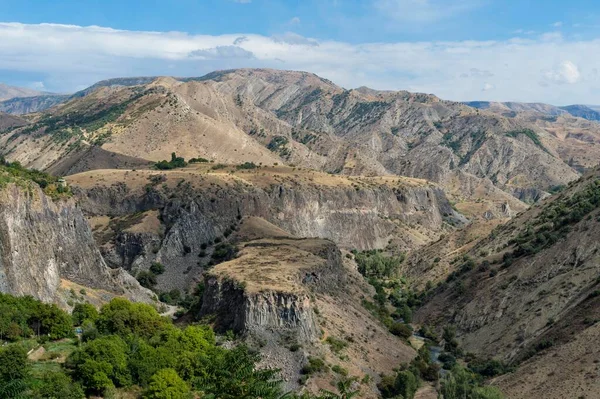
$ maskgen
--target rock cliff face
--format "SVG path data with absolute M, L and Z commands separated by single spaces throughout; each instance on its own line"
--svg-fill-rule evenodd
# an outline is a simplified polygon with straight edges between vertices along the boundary
M 291 331 L 297 333 L 301 341 L 316 341 L 319 336 L 319 330 L 309 296 L 304 294 L 281 293 L 277 292 L 249 293 L 245 292 L 243 287 L 232 280 L 222 280 L 217 277 L 209 275 L 206 279 L 202 311 L 203 315 L 217 315 L 218 325 L 224 331 L 231 329 L 238 333 L 260 330 Z
M 384 248 L 392 241 L 402 248 L 412 248 L 437 237 L 448 224 L 460 224 L 466 220 L 454 211 L 442 191 L 437 186 L 421 181 L 390 178 L 386 181 L 356 179 L 352 181 L 344 177 L 316 173 L 311 175 L 314 181 L 301 180 L 301 174 L 294 175 L 290 167 L 270 176 L 270 171 L 232 175 L 225 173 L 207 175 L 201 171 L 190 169 L 170 173 L 110 171 L 111 175 L 100 180 L 120 182 L 115 184 L 95 183 L 89 178 L 98 172 L 89 172 L 68 178 L 75 185 L 82 209 L 90 216 L 110 216 L 127 222 L 135 213 L 157 210 L 156 223 L 163 227 L 153 231 L 125 229 L 116 233 L 102 245 L 105 256 L 112 266 L 130 269 L 147 268 L 155 261 L 168 265 L 167 273 L 159 278 L 161 289 L 182 287 L 190 283 L 190 272 L 199 270 L 199 263 L 206 263 L 197 256 L 210 243 L 232 231 L 243 217 L 256 216 L 264 219 L 297 237 L 318 237 L 327 238 L 348 249 Z M 139 190 L 140 183 L 148 184 L 153 175 L 160 176 L 162 183 Z M 139 223 L 147 223 L 149 219 L 144 219 Z
M 0 291 L 16 295 L 29 295 L 47 302 L 58 301 L 57 292 L 63 280 L 68 280 L 87 287 L 106 290 L 115 294 L 148 299 L 148 295 L 131 276 L 122 270 L 112 270 L 106 266 L 92 236 L 88 222 L 72 200 L 55 202 L 48 198 L 37 186 L 31 185 L 24 187 L 11 183 L 0 190 Z
M 216 266 L 205 274 L 205 290 L 201 315 L 217 315 L 216 324 L 224 330 L 233 329 L 238 332 L 247 332 L 262 334 L 269 332 L 276 332 L 280 334 L 287 331 L 296 335 L 299 341 L 317 341 L 320 333 L 309 294 L 322 293 L 334 294 L 342 289 L 346 281 L 346 273 L 343 267 L 340 251 L 332 241 L 318 239 L 271 238 L 252 241 L 244 244 L 239 257 L 231 261 Z

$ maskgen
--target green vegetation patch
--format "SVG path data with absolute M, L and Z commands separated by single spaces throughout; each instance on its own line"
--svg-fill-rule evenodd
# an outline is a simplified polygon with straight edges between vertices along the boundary
M 520 135 L 524 135 L 530 139 L 533 143 L 544 151 L 548 153 L 550 153 L 549 152 L 542 143 L 539 137 L 533 130 L 529 129 L 523 129 L 521 130 L 512 131 L 507 133 L 506 132 L 506 136 L 513 138 L 517 138 Z

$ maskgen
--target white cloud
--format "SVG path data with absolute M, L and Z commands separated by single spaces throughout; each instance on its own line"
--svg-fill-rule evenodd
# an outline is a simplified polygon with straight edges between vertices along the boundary
M 402 22 L 412 22 L 416 23 L 431 22 L 452 18 L 457 15 L 471 10 L 481 5 L 481 1 L 475 0 L 376 0 L 375 4 L 377 8 L 387 16 Z
M 252 2 L 252 0 L 233 0 L 234 2 L 242 4 L 247 4 Z
M 558 21 L 552 24 L 552 26 L 556 28 L 559 28 L 563 26 L 563 22 L 562 21 Z
M 495 85 L 489 83 L 485 83 L 483 87 L 482 86 L 482 91 L 488 91 L 493 90 L 495 89 Z
M 254 58 L 254 54 L 238 46 L 232 45 L 234 46 L 217 46 L 212 48 L 195 50 L 189 53 L 189 57 L 193 58 L 222 60 L 225 59 L 245 59 Z
M 296 25 L 300 25 L 301 23 L 301 19 L 298 17 L 292 17 L 288 23 L 288 24 L 293 26 Z
M 561 84 L 573 84 L 577 83 L 581 80 L 582 76 L 580 71 L 577 65 L 572 62 L 567 60 L 560 63 L 550 70 L 542 71 L 544 76 L 546 80 L 556 83 Z
M 49 24 L 29 25 L 14 23 L 0 23 L 0 71 L 35 73 L 43 76 L 47 91 L 73 91 L 77 88 L 109 77 L 148 75 L 199 76 L 215 70 L 244 67 L 268 67 L 310 71 L 348 88 L 365 85 L 378 89 L 402 89 L 431 93 L 450 100 L 538 101 L 560 104 L 571 103 L 599 103 L 600 79 L 592 72 L 600 70 L 600 40 L 576 41 L 555 36 L 516 38 L 503 41 L 408 42 L 354 44 L 336 41 L 317 40 L 290 33 L 270 37 L 255 34 L 207 35 L 192 35 L 180 32 L 158 32 L 126 31 L 100 27 L 84 27 Z M 496 88 L 483 90 L 487 84 Z
M 28 86 L 35 90 L 41 91 L 45 90 L 45 86 L 44 82 L 40 81 L 35 81 L 37 82 L 31 82 Z

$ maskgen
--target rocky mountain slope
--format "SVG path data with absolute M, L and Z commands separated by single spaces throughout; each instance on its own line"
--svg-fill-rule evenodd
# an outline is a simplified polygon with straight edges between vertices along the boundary
M 64 287 L 74 284 L 91 289 L 106 298 L 118 295 L 123 295 L 136 300 L 150 301 L 150 293 L 140 287 L 136 280 L 121 269 L 111 269 L 107 267 L 94 241 L 87 221 L 72 199 L 52 200 L 33 182 L 14 175 L 9 169 L 0 166 L 0 178 L 2 185 L 0 192 L 0 292 L 16 295 L 29 295 L 47 302 L 57 302 L 66 307 L 66 298 Z
M 11 130 L 18 127 L 28 124 L 27 121 L 19 117 L 0 112 L 0 132 Z
M 600 112 L 599 112 L 590 106 L 581 105 L 556 106 L 540 103 L 499 102 L 477 101 L 473 101 L 464 103 L 467 105 L 479 109 L 491 109 L 498 110 L 503 109 L 508 116 L 512 112 L 520 113 L 525 112 L 532 112 L 545 114 L 549 116 L 556 116 L 568 114 L 574 117 L 577 117 L 592 121 L 600 121 Z
M 65 95 L 44 94 L 40 95 L 23 97 L 17 97 L 5 100 L 0 102 L 0 112 L 4 112 L 10 114 L 19 115 L 44 111 L 54 106 L 64 102 L 71 96 Z
M 166 266 L 166 272 L 158 278 L 158 286 L 162 291 L 174 288 L 186 289 L 200 278 L 200 274 L 210 261 L 217 244 L 232 233 L 244 217 L 260 217 L 298 237 L 317 237 L 330 239 L 347 249 L 362 249 L 392 247 L 402 249 L 414 248 L 436 239 L 440 234 L 466 222 L 463 216 L 453 210 L 440 187 L 422 180 L 397 177 L 374 178 L 337 176 L 313 171 L 280 166 L 249 169 L 202 164 L 170 171 L 135 170 L 95 170 L 67 177 L 75 192 L 81 209 L 88 215 L 96 238 L 107 261 L 114 267 L 123 267 L 135 274 L 142 270 L 148 270 L 153 263 L 160 262 Z
M 524 119 L 510 118 L 457 103 L 440 100 L 436 96 L 403 92 L 380 92 L 368 89 L 345 90 L 324 79 L 310 73 L 268 70 L 233 70 L 213 73 L 201 78 L 177 80 L 171 78 L 141 79 L 138 86 L 125 86 L 139 81 L 101 85 L 34 119 L 30 126 L 12 131 L 1 138 L 0 145 L 7 156 L 32 167 L 63 173 L 98 168 L 92 163 L 65 162 L 69 167 L 59 165 L 83 148 L 94 145 L 118 156 L 155 161 L 168 158 L 174 150 L 186 158 L 202 157 L 225 163 L 283 163 L 349 175 L 403 175 L 437 181 L 458 198 L 473 199 L 477 186 L 502 197 L 501 190 L 525 201 L 534 201 L 544 196 L 546 191 L 577 178 L 577 165 L 589 165 L 576 157 L 572 167 L 567 163 L 583 148 L 592 147 L 599 135 L 595 125 L 583 135 L 568 133 L 568 140 L 545 127 Z
M 476 102 L 468 104 L 525 124 L 534 125 L 546 131 L 553 139 L 546 142 L 546 145 L 570 166 L 581 173 L 598 165 L 600 157 L 600 144 L 598 116 L 598 112 L 586 106 L 578 106 L 556 107 L 544 104 Z
M 244 335 L 247 341 L 257 343 L 265 365 L 280 368 L 289 389 L 298 389 L 303 366 L 310 359 L 319 359 L 334 369 L 343 369 L 352 375 L 369 376 L 371 382 L 361 388 L 360 397 L 375 399 L 377 391 L 374 382 L 378 380 L 380 374 L 389 374 L 400 363 L 409 362 L 417 354 L 406 342 L 390 334 L 361 304 L 360 298 L 373 296 L 373 291 L 358 273 L 354 262 L 344 256 L 332 241 L 321 239 L 299 239 L 260 218 L 251 217 L 244 219 L 234 238 L 240 247 L 240 253 L 236 259 L 215 266 L 205 276 L 205 289 L 201 314 L 214 318 L 216 327 L 224 331 L 232 329 Z M 336 377 L 323 375 L 309 375 L 302 384 L 309 390 L 334 389 L 330 381 Z M 337 342 L 340 347 L 332 347 L 330 342 Z
M 7 85 L 3 83 L 0 83 L 0 101 L 8 100 L 9 99 L 19 97 L 28 97 L 43 94 L 40 92 L 32 89 L 12 86 Z
M 419 322 L 439 326 L 456 325 L 459 341 L 464 350 L 485 357 L 492 357 L 515 364 L 521 364 L 515 372 L 502 377 L 497 383 L 515 398 L 538 397 L 562 398 L 567 397 L 596 397 L 600 392 L 594 378 L 598 371 L 596 350 L 585 349 L 583 339 L 593 342 L 599 338 L 597 324 L 600 319 L 600 304 L 598 300 L 600 285 L 598 278 L 600 259 L 597 237 L 600 233 L 600 170 L 590 172 L 559 194 L 545 200 L 506 224 L 495 229 L 490 236 L 478 242 L 463 256 L 457 257 L 451 262 L 455 271 L 444 283 L 430 293 L 431 297 L 416 315 Z M 563 366 L 569 363 L 568 359 L 576 359 L 578 366 Z

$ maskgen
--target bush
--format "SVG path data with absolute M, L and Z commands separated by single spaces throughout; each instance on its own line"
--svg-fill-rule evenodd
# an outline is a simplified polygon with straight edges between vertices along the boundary
M 395 335 L 404 339 L 409 339 L 412 335 L 412 330 L 409 325 L 404 324 L 399 322 L 394 322 L 390 328 L 390 332 Z
M 402 371 L 397 374 L 394 386 L 395 392 L 405 399 L 413 399 L 418 388 L 418 381 L 416 377 L 412 372 L 408 371 Z
M 348 343 L 345 341 L 332 336 L 328 336 L 326 339 L 326 343 L 330 346 L 331 350 L 335 353 L 339 353 L 340 352 L 348 346 Z
M 246 162 L 242 164 L 241 164 L 235 167 L 239 170 L 243 170 L 256 169 L 258 166 L 252 162 Z
M 236 247 L 229 243 L 221 243 L 216 246 L 212 254 L 211 259 L 215 265 L 216 264 L 228 261 L 236 257 L 238 251 Z
M 53 399 L 81 399 L 85 397 L 84 392 L 80 384 L 73 382 L 70 377 L 60 370 L 56 372 L 49 372 L 44 375 L 40 384 L 34 391 L 35 397 Z
M 0 384 L 6 384 L 14 380 L 23 380 L 29 375 L 30 369 L 29 361 L 27 358 L 27 351 L 21 346 L 14 344 L 1 348 L 0 349 Z
M 88 321 L 95 322 L 99 314 L 97 310 L 93 305 L 87 303 L 83 304 L 79 303 L 74 306 L 72 313 L 73 324 L 77 326 L 83 325 L 84 321 Z
M 323 359 L 319 358 L 311 357 L 308 358 L 308 363 L 304 365 L 301 371 L 302 374 L 309 375 L 317 373 L 323 371 L 327 369 L 327 367 Z
M 169 161 L 163 160 L 156 163 L 154 165 L 155 168 L 161 170 L 168 170 L 172 169 L 185 167 L 187 164 L 184 159 L 185 158 L 179 157 L 177 157 L 175 152 L 174 151 L 171 155 L 171 160 Z
M 183 379 L 179 376 L 175 370 L 167 368 L 169 369 L 163 369 L 157 372 L 150 380 L 148 387 L 143 393 L 143 397 L 149 399 L 184 399 L 191 396 L 190 388 Z
M 150 268 L 150 270 L 151 272 L 156 275 L 160 275 L 164 273 L 165 269 L 165 266 L 162 264 L 158 262 L 153 262 Z
M 156 275 L 150 271 L 142 271 L 140 272 L 139 272 L 136 278 L 139 283 L 144 287 L 149 289 L 153 289 L 156 286 L 157 282 Z

